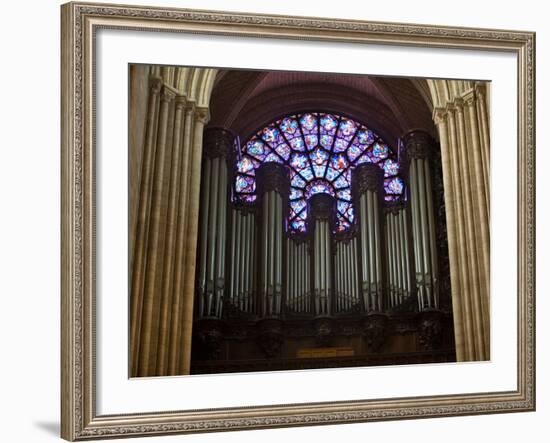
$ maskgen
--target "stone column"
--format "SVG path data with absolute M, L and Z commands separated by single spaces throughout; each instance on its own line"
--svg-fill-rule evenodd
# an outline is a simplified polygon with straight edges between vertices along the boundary
M 485 360 L 490 358 L 489 279 L 490 240 L 489 233 L 489 134 L 488 130 L 489 124 L 483 96 L 474 89 L 455 99 L 444 108 L 437 108 L 434 113 L 440 136 L 448 236 L 455 337 L 458 361 Z
M 160 313 L 164 259 L 165 235 L 167 216 L 167 202 L 169 195 L 169 185 L 167 178 L 170 174 L 171 163 L 170 159 L 172 147 L 170 143 L 169 133 L 173 122 L 171 120 L 176 92 L 164 84 L 160 93 L 160 103 L 158 117 L 156 124 L 156 138 L 150 158 L 152 164 L 144 165 L 143 180 L 147 180 L 148 190 L 144 189 L 150 196 L 144 209 L 144 236 L 137 241 L 141 243 L 138 247 L 141 255 L 136 261 L 140 263 L 140 269 L 135 269 L 133 274 L 137 277 L 134 281 L 136 291 L 140 293 L 140 325 L 139 354 L 138 362 L 139 368 L 138 375 L 143 376 L 156 373 L 158 346 L 160 327 Z
M 131 173 L 132 189 L 138 189 L 132 201 L 132 212 L 137 220 L 131 220 L 130 263 L 130 376 L 176 375 L 189 372 L 198 214 L 198 200 L 200 184 L 203 128 L 208 119 L 208 108 L 197 106 L 190 96 L 190 91 L 177 89 L 160 77 L 158 70 L 152 70 L 147 98 L 148 102 L 142 147 L 132 146 L 132 155 L 139 155 L 139 173 Z M 208 85 L 198 81 L 196 91 L 205 90 L 205 94 L 209 94 Z M 131 122 L 131 131 L 141 131 L 135 118 Z

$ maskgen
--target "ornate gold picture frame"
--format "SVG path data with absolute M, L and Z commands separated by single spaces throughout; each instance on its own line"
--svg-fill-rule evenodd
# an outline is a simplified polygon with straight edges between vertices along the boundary
M 528 411 L 535 410 L 535 34 L 530 32 L 494 30 L 297 17 L 80 3 L 62 5 L 62 114 L 61 118 L 62 162 L 61 194 L 62 204 L 62 299 L 61 436 L 70 441 L 112 437 L 137 436 L 360 422 L 384 420 Z M 517 300 L 517 389 L 501 391 L 350 400 L 231 407 L 140 412 L 130 410 L 111 415 L 97 414 L 97 310 L 96 253 L 99 242 L 96 229 L 97 200 L 96 187 L 101 177 L 96 168 L 96 94 L 98 79 L 96 70 L 97 32 L 102 29 L 120 32 L 152 32 L 228 37 L 248 37 L 296 41 L 326 42 L 333 44 L 384 45 L 415 48 L 442 49 L 466 49 L 514 54 L 517 58 L 517 209 L 517 289 L 511 288 Z M 190 160 L 189 201 L 199 200 L 201 143 L 197 143 Z M 193 109 L 199 133 L 209 114 L 198 97 Z M 197 237 L 198 207 L 198 202 L 187 209 L 193 239 Z M 193 282 L 194 266 L 184 270 L 189 281 Z M 444 117 L 441 109 L 434 113 L 434 121 Z

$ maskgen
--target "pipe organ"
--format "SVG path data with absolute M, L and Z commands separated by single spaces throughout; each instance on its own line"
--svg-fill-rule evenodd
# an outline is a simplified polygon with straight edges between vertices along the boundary
M 313 194 L 307 200 L 306 232 L 291 234 L 286 226 L 289 207 L 290 181 L 288 169 L 281 163 L 267 162 L 257 167 L 255 197 L 245 204 L 231 199 L 232 170 L 235 157 L 232 135 L 221 129 L 209 129 L 205 135 L 201 200 L 196 312 L 197 318 L 246 318 L 253 319 L 320 318 L 382 314 L 402 309 L 414 299 L 413 311 L 438 310 L 438 263 L 430 157 L 432 142 L 428 135 L 420 132 L 408 133 L 403 140 L 407 163 L 402 167 L 407 186 L 404 199 L 385 198 L 384 171 L 378 164 L 366 163 L 358 165 L 351 173 L 351 197 L 354 207 L 354 224 L 348 232 L 339 232 L 336 227 L 336 197 L 325 192 Z
M 405 137 L 404 142 L 409 162 L 409 176 L 410 206 L 412 217 L 416 287 L 418 292 L 418 302 L 419 310 L 439 308 L 439 291 L 437 251 L 434 216 L 433 202 L 432 181 L 430 165 L 430 156 L 432 152 L 431 140 L 425 132 L 415 131 L 410 133 Z

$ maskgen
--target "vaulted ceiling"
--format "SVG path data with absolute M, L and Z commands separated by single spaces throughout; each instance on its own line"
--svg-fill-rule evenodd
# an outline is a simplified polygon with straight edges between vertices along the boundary
M 361 75 L 278 71 L 224 70 L 217 73 L 210 102 L 211 117 L 209 126 L 226 127 L 242 138 L 248 137 L 251 133 L 283 114 L 311 110 L 328 111 L 347 115 L 369 126 L 383 137 L 391 144 L 395 145 L 399 137 L 412 129 L 422 129 L 437 137 L 432 118 L 432 106 L 428 88 L 425 80 L 391 77 L 377 77 Z

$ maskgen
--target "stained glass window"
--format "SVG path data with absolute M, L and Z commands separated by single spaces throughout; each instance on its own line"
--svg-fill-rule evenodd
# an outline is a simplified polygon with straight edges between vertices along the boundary
M 372 163 L 378 165 L 384 172 L 385 201 L 392 201 L 402 198 L 405 184 L 400 176 L 400 165 L 396 154 L 382 138 L 364 125 L 341 115 L 317 112 L 309 112 L 282 117 L 251 136 L 240 148 L 235 167 L 235 180 L 233 184 L 233 200 L 252 204 L 256 199 L 256 186 L 255 171 L 262 163 L 273 162 L 286 165 L 289 169 L 291 183 L 287 227 L 291 233 L 306 232 L 307 200 L 313 195 L 320 193 L 331 194 L 336 200 L 336 232 L 343 232 L 351 228 L 355 220 L 353 204 L 351 200 L 351 177 L 354 167 L 364 163 Z

